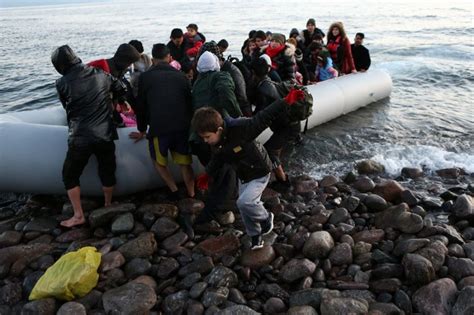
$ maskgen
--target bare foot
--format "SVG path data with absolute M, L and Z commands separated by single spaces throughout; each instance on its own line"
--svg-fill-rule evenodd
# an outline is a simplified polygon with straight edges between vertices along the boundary
M 82 217 L 78 218 L 73 216 L 73 217 L 67 220 L 62 221 L 60 224 L 61 226 L 69 228 L 79 225 L 81 225 L 85 223 L 85 221 L 84 217 Z

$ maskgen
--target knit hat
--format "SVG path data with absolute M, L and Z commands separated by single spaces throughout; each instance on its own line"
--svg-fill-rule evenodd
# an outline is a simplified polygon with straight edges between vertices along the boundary
M 200 49 L 198 56 L 198 58 L 206 51 L 208 51 L 212 53 L 218 57 L 220 61 L 224 59 L 223 55 L 220 50 L 216 42 L 215 41 L 211 41 L 203 44 Z
M 290 32 L 289 37 L 293 37 L 291 36 L 296 35 L 298 36 L 299 34 L 298 30 L 296 28 L 292 28 Z
M 212 53 L 208 51 L 205 51 L 200 57 L 197 64 L 197 70 L 199 73 L 203 73 L 213 71 L 218 71 L 220 70 L 220 66 L 218 57 Z
M 259 58 L 260 58 L 266 61 L 266 62 L 268 66 L 272 66 L 272 62 L 270 57 L 266 54 L 262 54 Z
M 284 44 L 286 40 L 284 35 L 279 33 L 274 33 L 272 36 L 272 41 L 279 42 L 277 43 Z
M 314 18 L 310 18 L 310 20 L 309 18 L 306 24 L 306 26 L 310 25 L 310 24 L 314 26 L 316 25 L 316 23 Z

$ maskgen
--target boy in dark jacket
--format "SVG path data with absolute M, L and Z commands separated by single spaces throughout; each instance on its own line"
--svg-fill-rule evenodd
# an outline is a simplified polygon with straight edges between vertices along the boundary
M 193 128 L 205 142 L 212 146 L 213 152 L 211 160 L 205 169 L 211 177 L 225 164 L 231 164 L 236 171 L 239 182 L 239 196 L 237 200 L 237 204 L 248 235 L 252 237 L 252 250 L 263 247 L 262 235 L 270 233 L 273 228 L 273 214 L 266 211 L 260 198 L 269 181 L 271 168 L 271 161 L 265 148 L 255 141 L 256 137 L 268 127 L 272 121 L 285 113 L 287 105 L 291 105 L 298 100 L 303 98 L 303 92 L 298 90 L 291 90 L 284 100 L 278 100 L 252 118 L 224 119 L 216 110 L 209 107 L 204 107 L 196 111 L 191 122 Z
M 110 205 L 114 186 L 116 182 L 115 173 L 116 165 L 114 140 L 119 139 L 112 117 L 112 100 L 110 96 L 111 91 L 117 95 L 124 95 L 126 91 L 125 86 L 115 78 L 101 70 L 84 65 L 69 46 L 65 45 L 56 49 L 51 56 L 52 63 L 57 71 L 64 76 L 56 81 L 56 88 L 61 102 L 66 111 L 69 129 L 68 146 L 68 151 L 64 162 L 62 174 L 65 187 L 74 210 L 74 217 L 61 222 L 62 227 L 71 227 L 85 223 L 80 197 L 80 184 L 79 179 L 91 155 L 95 155 L 97 159 L 99 176 L 102 183 L 106 206 Z

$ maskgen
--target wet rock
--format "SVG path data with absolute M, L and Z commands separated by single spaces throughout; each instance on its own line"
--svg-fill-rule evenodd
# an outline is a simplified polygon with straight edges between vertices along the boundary
M 204 314 L 204 307 L 201 303 L 196 301 L 190 300 L 187 305 L 186 312 L 187 315 L 199 315 Z
M 355 314 L 367 314 L 368 310 L 368 305 L 367 301 L 349 298 L 344 298 L 340 297 L 338 298 L 324 298 L 321 303 L 321 314 L 350 314 L 348 313 Z
M 474 216 L 474 198 L 470 196 L 463 194 L 457 198 L 455 203 L 454 204 L 452 209 L 452 213 L 458 218 L 462 219 L 467 218 L 473 218 Z
M 191 288 L 189 292 L 190 297 L 195 299 L 199 298 L 208 286 L 209 285 L 205 282 L 197 282 L 199 283 L 195 283 Z
M 103 273 L 104 272 L 111 270 L 115 268 L 120 268 L 124 263 L 125 265 L 125 257 L 123 257 L 122 253 L 121 253 L 117 251 L 113 251 L 102 256 L 102 259 L 100 263 L 100 269 Z
M 151 276 L 145 275 L 141 275 L 132 280 L 131 282 L 136 283 L 144 284 L 150 287 L 151 288 L 156 292 L 158 287 L 157 283 Z
M 50 233 L 57 227 L 58 223 L 57 221 L 51 218 L 35 218 L 24 226 L 23 231 L 24 232 L 33 232 L 46 233 Z
M 183 280 L 178 283 L 177 287 L 181 289 L 190 289 L 193 285 L 201 280 L 201 274 L 197 273 L 192 273 L 186 276 Z
M 247 304 L 247 302 L 241 291 L 235 288 L 230 288 L 229 293 L 228 300 L 231 302 L 238 304 Z
M 82 304 L 75 302 L 67 302 L 61 306 L 56 314 L 57 315 L 72 315 L 70 314 L 79 315 L 86 315 L 87 313 L 86 309 Z
M 444 169 L 436 170 L 437 175 L 444 178 L 449 178 L 454 179 L 460 176 L 461 172 L 462 171 L 458 168 L 448 168 Z
M 56 241 L 62 243 L 69 243 L 75 241 L 81 241 L 90 238 L 91 234 L 91 233 L 90 229 L 86 228 L 77 228 L 79 229 L 75 229 L 67 231 L 63 233 L 56 238 Z
M 370 305 L 369 312 L 369 314 L 394 314 L 392 315 L 398 314 L 402 314 L 402 311 L 395 305 L 391 303 L 382 303 L 378 302 Z
M 295 307 L 291 307 L 286 314 L 289 315 L 318 315 L 317 311 L 314 308 L 310 306 L 293 306 Z
M 337 245 L 331 250 L 331 251 L 329 255 L 329 259 L 333 265 L 339 266 L 340 265 L 348 265 L 352 263 L 352 250 L 350 245 L 346 243 L 342 243 Z
M 432 264 L 435 270 L 436 271 L 437 271 L 443 266 L 445 259 L 446 254 L 447 255 L 448 251 L 447 247 L 440 241 L 436 241 L 417 251 L 417 255 L 418 254 L 424 257 L 429 260 Z
M 216 288 L 221 287 L 226 287 L 230 288 L 236 286 L 238 283 L 238 278 L 236 273 L 232 270 L 226 267 L 222 266 L 216 266 L 206 278 L 206 282 L 211 286 Z
M 388 205 L 384 198 L 376 194 L 369 194 L 363 199 L 363 203 L 367 206 L 367 208 L 375 212 L 385 210 L 388 206 Z
M 219 288 L 209 288 L 204 292 L 202 300 L 202 304 L 207 308 L 211 306 L 218 306 L 222 304 L 226 301 L 229 294 L 229 289 L 225 287 L 221 287 Z
M 404 203 L 391 207 L 387 209 L 382 212 L 376 214 L 375 221 L 375 226 L 378 228 L 392 228 L 397 229 L 405 233 L 413 234 L 418 232 L 422 230 L 423 226 L 423 218 L 418 215 L 409 212 L 409 208 L 407 204 Z
M 0 248 L 5 247 L 7 247 L 16 245 L 21 242 L 22 235 L 20 232 L 16 231 L 6 231 L 0 234 Z
M 178 217 L 178 207 L 172 204 L 159 204 L 147 203 L 149 204 L 144 204 L 138 208 L 137 212 L 141 215 L 143 216 L 144 213 L 148 213 L 152 214 L 156 217 L 168 217 L 174 219 Z
M 130 203 L 123 204 L 114 204 L 110 206 L 106 207 L 100 208 L 91 212 L 88 219 L 91 227 L 94 228 L 104 225 L 109 224 L 112 219 L 117 216 L 128 212 L 132 212 L 136 209 L 134 204 Z
M 455 228 L 449 225 L 443 224 L 437 224 L 439 225 L 429 226 L 425 226 L 422 231 L 417 235 L 420 237 L 427 237 L 435 235 L 442 235 L 446 236 L 449 241 L 453 243 L 464 244 L 464 241 L 461 235 L 457 232 Z
M 414 307 L 420 312 L 424 314 L 450 314 L 451 308 L 455 301 L 457 290 L 456 285 L 450 278 L 442 278 L 422 287 L 413 294 L 412 299 Z
M 102 300 L 102 292 L 94 289 L 85 296 L 81 298 L 75 301 L 83 305 L 88 311 L 95 308 Z
M 401 198 L 401 193 L 405 190 L 397 181 L 393 180 L 384 180 L 384 181 L 376 185 L 376 186 L 373 190 L 374 193 L 379 195 L 389 202 L 395 202 Z
M 460 291 L 455 304 L 453 308 L 452 309 L 452 313 L 453 315 L 462 314 L 472 314 L 474 311 L 474 286 L 469 286 L 464 288 Z
M 310 289 L 306 289 L 298 291 L 292 293 L 289 300 L 289 306 L 291 307 L 298 306 L 302 306 L 306 305 L 311 306 L 316 309 L 319 309 L 322 301 L 323 297 L 339 297 L 341 292 L 320 288 L 312 288 Z
M 169 295 L 164 299 L 163 304 L 163 309 L 165 314 L 173 315 L 176 314 L 184 314 L 184 310 L 186 309 L 186 305 L 189 299 L 189 295 L 187 291 L 183 290 Z
M 115 234 L 119 234 L 128 233 L 133 230 L 134 226 L 134 219 L 132 214 L 130 213 L 126 213 L 121 215 L 120 215 L 115 218 L 111 226 L 111 232 Z
M 280 277 L 284 282 L 291 283 L 299 279 L 306 278 L 304 277 L 311 276 L 314 272 L 317 266 L 313 262 L 305 258 L 303 259 L 293 259 L 283 266 L 280 272 Z
M 339 208 L 335 209 L 329 219 L 329 223 L 335 225 L 342 222 L 346 222 L 347 220 L 351 218 L 351 217 L 348 211 L 344 208 Z
M 169 278 L 172 274 L 178 270 L 180 266 L 176 259 L 172 258 L 164 257 L 160 262 L 157 267 L 156 272 L 156 277 L 160 278 L 161 279 L 165 279 Z
M 341 292 L 341 296 L 343 297 L 347 297 L 355 299 L 364 300 L 365 300 L 369 303 L 371 303 L 375 302 L 375 294 L 374 294 L 368 290 L 346 290 Z
M 289 244 L 279 243 L 275 243 L 273 246 L 274 249 L 278 256 L 282 256 L 286 259 L 290 259 L 294 254 L 294 246 Z
M 128 279 L 133 279 L 139 276 L 147 274 L 151 267 L 151 263 L 147 260 L 142 258 L 135 258 L 126 264 L 126 265 L 124 269 L 126 275 Z
M 470 242 L 463 245 L 463 248 L 466 254 L 466 256 L 472 260 L 474 260 L 474 242 Z
M 142 234 L 135 239 L 129 241 L 120 247 L 118 250 L 128 260 L 135 258 L 144 258 L 152 255 L 157 249 L 157 243 L 154 237 L 154 234 L 150 232 L 147 232 Z
M 188 239 L 188 235 L 185 233 L 181 231 L 165 239 L 161 244 L 162 247 L 168 251 L 171 251 L 175 249 L 185 243 Z
M 256 250 L 252 250 L 250 249 L 246 250 L 242 253 L 241 260 L 241 264 L 252 269 L 257 269 L 264 266 L 268 265 L 275 259 L 276 255 L 274 250 L 272 246 L 264 245 L 264 247 L 260 249 Z
M 334 246 L 334 241 L 332 237 L 328 232 L 324 231 L 320 231 L 316 232 L 313 232 L 310 236 L 306 241 L 303 248 L 303 254 L 308 258 L 312 260 L 319 258 L 325 258 L 329 253 Z
M 0 280 L 9 274 L 13 275 L 19 275 L 24 269 L 28 265 L 32 262 L 36 260 L 40 257 L 52 251 L 53 247 L 48 244 L 33 244 L 29 245 L 18 245 L 0 249 Z
M 352 236 L 354 240 L 354 242 L 364 242 L 370 244 L 378 243 L 380 241 L 384 239 L 385 234 L 384 230 L 380 229 L 374 229 L 370 230 L 364 230 L 359 232 Z
M 168 217 L 162 217 L 157 219 L 150 229 L 150 231 L 154 233 L 157 240 L 162 240 L 174 234 L 179 228 L 180 227 L 178 223 Z
M 266 298 L 275 297 L 282 299 L 283 301 L 287 301 L 289 297 L 289 293 L 285 290 L 279 285 L 275 283 L 267 284 L 269 283 L 262 283 L 264 284 L 260 284 L 257 288 L 257 293 L 261 295 Z
M 360 203 L 360 199 L 354 196 L 350 196 L 348 197 L 342 201 L 341 206 L 342 208 L 346 208 L 349 212 L 352 212 L 356 210 Z
M 412 312 L 412 305 L 411 300 L 407 294 L 402 290 L 398 290 L 394 295 L 394 304 L 407 314 L 411 314 Z
M 4 286 L 0 288 L 0 305 L 8 305 L 12 306 L 20 302 L 22 298 L 22 287 L 21 283 L 7 282 Z
M 402 284 L 402 283 L 399 279 L 395 278 L 391 278 L 387 279 L 383 279 L 370 282 L 370 287 L 372 291 L 377 293 L 388 292 L 393 293 L 397 291 L 398 291 Z
M 448 257 L 447 260 L 448 271 L 450 275 L 454 277 L 456 280 L 460 280 L 462 278 L 474 275 L 474 261 L 468 258 L 462 258 Z
M 205 256 L 200 258 L 196 260 L 181 268 L 178 273 L 181 277 L 183 277 L 190 273 L 197 272 L 203 275 L 209 273 L 214 267 L 214 265 L 211 257 Z
M 353 183 L 353 187 L 360 192 L 364 193 L 372 191 L 375 187 L 376 186 L 372 179 L 366 176 L 361 176 Z
M 383 165 L 375 161 L 371 160 L 364 160 L 360 162 L 359 162 L 356 167 L 359 174 L 377 174 L 382 173 L 386 170 L 385 169 Z
M 419 202 L 418 198 L 415 196 L 413 192 L 407 189 L 408 190 L 404 190 L 401 194 L 401 201 L 409 205 L 410 206 L 416 206 Z
M 243 305 L 235 305 L 226 308 L 216 313 L 216 315 L 233 315 L 237 314 L 242 315 L 258 315 L 262 314 L 255 311 L 247 306 Z
M 373 270 L 372 268 L 371 276 L 373 279 L 392 278 L 402 278 L 404 274 L 404 269 L 402 265 L 398 264 L 388 263 L 384 263 L 386 264 L 381 264 L 377 265 Z
M 54 315 L 56 311 L 56 303 L 55 299 L 51 298 L 46 298 L 48 299 L 42 299 L 30 302 L 24 305 L 22 309 L 21 314 L 31 314 L 50 315 Z
M 284 302 L 281 299 L 273 297 L 266 301 L 263 307 L 264 313 L 268 314 L 272 314 L 283 313 L 286 311 L 286 307 Z
M 435 279 L 435 271 L 431 262 L 422 256 L 415 254 L 406 254 L 402 260 L 402 264 L 404 267 L 405 273 L 405 277 L 412 283 L 418 285 L 423 285 L 429 283 Z
M 322 188 L 332 186 L 339 182 L 339 179 L 336 177 L 332 175 L 327 175 L 321 180 L 320 185 Z
M 422 170 L 419 168 L 415 168 L 403 167 L 401 171 L 401 175 L 408 178 L 415 179 L 423 176 L 424 175 Z
M 157 297 L 153 289 L 144 284 L 131 282 L 122 286 L 105 292 L 102 297 L 103 307 L 106 313 L 131 314 L 143 314 L 148 313 L 151 308 L 153 308 L 157 300 Z
M 29 274 L 24 278 L 22 283 L 23 295 L 26 297 L 28 297 L 36 284 L 41 277 L 43 276 L 44 272 L 45 271 L 39 270 L 41 271 L 36 271 Z M 4 294 L 0 294 L 1 297 Z
M 411 211 L 412 213 L 420 215 L 423 219 L 426 215 L 427 214 L 425 209 L 423 207 L 419 206 L 414 206 L 416 207 L 413 207 Z
M 474 286 L 474 276 L 469 276 L 462 279 L 458 282 L 458 289 L 461 290 L 465 287 L 472 286 Z
M 199 213 L 204 207 L 204 203 L 200 200 L 192 198 L 187 198 L 180 200 L 178 203 L 178 208 L 181 214 L 192 214 L 194 215 Z
M 318 188 L 318 182 L 313 179 L 309 178 L 310 179 L 302 180 L 297 180 L 294 184 L 294 189 L 295 193 L 301 195 L 309 193 L 317 190 Z
M 393 251 L 394 256 L 401 256 L 404 254 L 408 253 L 412 253 L 423 247 L 427 246 L 430 242 L 430 240 L 428 239 L 423 239 L 413 238 L 415 239 L 410 239 L 402 240 L 398 242 Z
M 203 241 L 196 246 L 195 250 L 213 258 L 217 260 L 222 258 L 225 255 L 233 255 L 237 252 L 240 247 L 240 241 L 238 237 L 232 234 L 226 234 L 224 235 L 207 239 Z

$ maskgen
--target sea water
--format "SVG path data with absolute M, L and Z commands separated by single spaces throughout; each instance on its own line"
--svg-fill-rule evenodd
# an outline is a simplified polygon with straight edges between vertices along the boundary
M 177 27 L 184 29 L 187 24 L 196 23 L 209 40 L 227 39 L 230 45 L 227 55 L 240 57 L 240 47 L 251 29 L 285 33 L 287 37 L 291 28 L 304 29 L 307 18 L 315 18 L 318 27 L 326 33 L 331 22 L 342 21 L 351 42 L 356 32 L 366 33 L 365 46 L 370 50 L 373 67 L 389 71 L 393 81 L 393 91 L 390 98 L 376 103 L 308 131 L 303 145 L 295 147 L 286 153 L 290 169 L 297 171 L 303 170 L 317 177 L 329 173 L 341 174 L 351 168 L 356 161 L 370 157 L 384 164 L 390 173 L 396 175 L 403 166 L 417 166 L 429 171 L 455 166 L 474 173 L 474 118 L 473 7 L 470 1 L 328 1 L 324 3 L 317 1 L 182 1 L 78 1 L 0 0 L 0 113 L 35 109 L 58 105 L 54 82 L 59 77 L 50 62 L 50 54 L 58 45 L 69 44 L 85 62 L 100 58 L 110 58 L 120 44 L 135 38 L 143 42 L 146 52 L 150 53 L 153 43 L 168 42 L 171 29 Z

